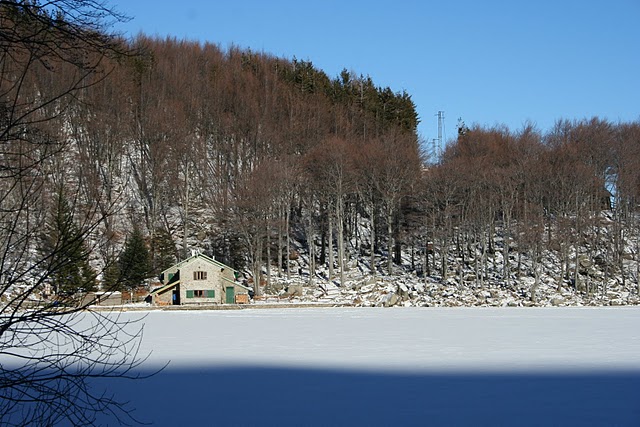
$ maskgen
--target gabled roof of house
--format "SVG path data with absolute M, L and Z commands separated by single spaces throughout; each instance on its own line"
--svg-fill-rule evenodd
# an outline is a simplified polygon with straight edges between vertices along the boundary
M 232 284 L 235 286 L 241 287 L 242 288 L 248 291 L 250 291 L 253 289 L 237 282 L 231 280 L 224 277 L 222 277 L 223 280 Z
M 175 280 L 177 281 L 173 281 L 164 286 L 157 288 L 150 292 L 150 294 L 155 294 L 162 293 L 174 287 L 180 283 L 180 280 Z
M 169 270 L 175 269 L 179 269 L 184 266 L 197 259 L 201 259 L 215 266 L 222 268 L 229 269 L 235 273 L 236 270 L 212 258 L 200 253 L 198 253 L 164 270 L 162 273 L 163 274 Z

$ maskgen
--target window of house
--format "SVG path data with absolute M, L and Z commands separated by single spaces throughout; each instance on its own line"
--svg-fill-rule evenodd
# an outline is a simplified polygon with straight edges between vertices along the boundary
M 205 271 L 194 271 L 194 280 L 206 280 L 207 278 L 207 272 Z
M 207 290 L 187 290 L 186 293 L 186 297 L 189 298 L 204 298 L 202 297 L 211 298 L 215 298 L 215 290 L 211 289 Z

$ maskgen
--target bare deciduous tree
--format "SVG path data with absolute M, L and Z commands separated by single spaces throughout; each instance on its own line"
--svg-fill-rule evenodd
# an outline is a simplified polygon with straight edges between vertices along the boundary
M 72 156 L 64 123 L 73 119 L 72 111 L 83 90 L 103 82 L 109 73 L 108 58 L 126 54 L 115 38 L 105 32 L 107 23 L 123 18 L 99 0 L 55 0 L 45 1 L 0 1 L 0 337 L 0 417 L 3 425 L 51 425 L 61 422 L 74 425 L 91 425 L 97 423 L 99 413 L 109 413 L 122 422 L 133 420 L 127 406 L 92 383 L 94 378 L 135 377 L 134 369 L 145 359 L 139 357 L 140 328 L 114 314 L 86 311 L 85 307 L 94 301 L 81 301 L 77 294 L 51 293 L 56 287 L 52 280 L 74 260 L 58 255 L 72 248 L 82 248 L 85 243 L 95 244 L 99 226 L 111 212 L 109 207 L 95 200 L 93 206 L 75 197 L 65 221 L 75 222 L 73 235 L 50 239 L 47 251 L 38 250 L 47 215 L 46 202 L 50 195 L 49 171 L 56 165 L 63 165 Z M 72 180 L 56 184 L 73 186 L 76 191 L 80 185 Z

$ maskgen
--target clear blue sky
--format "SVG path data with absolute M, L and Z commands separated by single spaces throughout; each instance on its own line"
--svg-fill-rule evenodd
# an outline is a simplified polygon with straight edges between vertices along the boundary
M 528 120 L 545 132 L 560 118 L 575 119 L 596 116 L 614 121 L 640 120 L 640 0 L 580 1 L 551 0 L 529 1 L 489 1 L 459 0 L 454 2 L 417 0 L 378 1 L 374 0 L 341 1 L 237 0 L 216 1 L 200 0 L 110 0 L 111 5 L 134 19 L 115 28 L 131 37 L 138 33 L 212 42 L 225 48 L 233 44 L 283 57 L 309 60 L 333 78 L 344 68 L 372 77 L 377 86 L 390 86 L 394 91 L 405 90 L 412 96 L 421 119 L 419 132 L 427 141 L 437 136 L 437 110 L 445 111 L 445 131 L 448 138 L 455 137 L 458 116 L 469 125 L 476 123 L 485 126 L 504 124 L 517 131 Z

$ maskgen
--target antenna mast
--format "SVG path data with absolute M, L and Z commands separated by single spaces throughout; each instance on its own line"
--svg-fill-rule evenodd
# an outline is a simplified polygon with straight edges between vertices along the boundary
M 443 149 L 443 140 L 444 118 L 444 111 L 437 111 L 438 125 L 438 135 L 437 139 L 433 139 L 434 151 L 434 157 L 438 163 L 442 155 Z
M 443 149 L 443 135 L 444 115 L 444 111 L 438 111 L 438 157 L 441 157 Z

